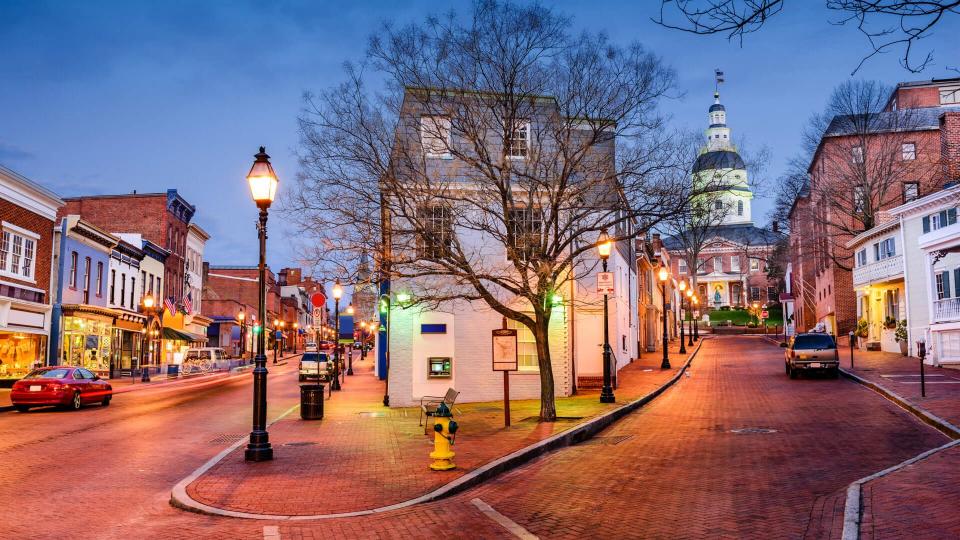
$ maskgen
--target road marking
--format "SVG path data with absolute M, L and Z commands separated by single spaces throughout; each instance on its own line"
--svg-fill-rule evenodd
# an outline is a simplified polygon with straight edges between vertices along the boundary
M 893 378 L 916 377 L 920 377 L 920 374 L 899 374 L 895 375 L 891 374 L 882 374 L 881 377 L 888 378 Z M 945 377 L 945 375 L 939 374 L 932 374 L 924 376 L 928 377 Z
M 263 526 L 263 540 L 281 540 L 281 537 L 278 526 Z
M 485 502 L 478 498 L 474 498 L 470 502 L 488 517 L 495 521 L 515 536 L 523 540 L 535 540 L 539 538 L 534 535 L 518 524 L 502 514 L 498 512 Z
M 960 381 L 956 380 L 951 381 L 926 381 L 925 384 L 960 384 Z M 909 384 L 918 385 L 922 383 L 919 381 L 893 381 L 899 384 Z

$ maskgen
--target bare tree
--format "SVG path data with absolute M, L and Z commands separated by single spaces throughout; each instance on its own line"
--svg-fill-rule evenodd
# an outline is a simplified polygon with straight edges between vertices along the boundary
M 594 254 L 597 235 L 606 229 L 615 241 L 626 241 L 685 206 L 673 170 L 680 166 L 656 106 L 673 88 L 675 75 L 658 57 L 638 45 L 616 46 L 600 35 L 570 35 L 568 20 L 543 6 L 480 1 L 467 21 L 450 15 L 398 28 L 388 25 L 371 38 L 365 63 L 347 70 L 347 81 L 319 94 L 307 94 L 300 119 L 302 172 L 285 205 L 288 213 L 317 247 L 311 257 L 329 272 L 348 272 L 361 249 L 373 253 L 379 277 L 412 288 L 414 301 L 429 306 L 477 303 L 529 328 L 535 337 L 540 374 L 542 421 L 555 420 L 554 384 L 549 343 L 552 298 L 570 280 L 584 276 L 597 263 Z
M 935 178 L 940 162 L 924 157 L 938 155 L 937 149 L 920 147 L 915 133 L 922 122 L 922 109 L 905 108 L 889 111 L 884 110 L 891 92 L 883 84 L 873 81 L 848 81 L 835 89 L 823 114 L 812 117 L 807 135 L 807 148 L 814 148 L 808 171 L 811 179 L 809 188 L 816 214 L 811 225 L 813 235 L 819 238 L 818 247 L 822 255 L 844 270 L 852 269 L 852 254 L 842 246 L 852 237 L 879 224 L 884 210 L 903 202 L 908 179 L 916 181 L 916 194 L 924 187 L 919 181 Z
M 949 16 L 960 12 L 960 0 L 825 0 L 826 7 L 840 16 L 834 24 L 855 24 L 857 28 L 868 40 L 871 51 L 862 58 L 852 73 L 857 72 L 867 60 L 878 54 L 894 49 L 903 49 L 900 65 L 912 72 L 921 72 L 933 61 L 932 52 L 927 52 L 918 60 L 914 49 L 919 41 L 931 35 L 934 28 Z M 728 38 L 742 41 L 745 35 L 760 30 L 770 18 L 782 12 L 785 0 L 661 0 L 660 13 L 653 21 L 668 28 L 699 34 L 726 34 Z

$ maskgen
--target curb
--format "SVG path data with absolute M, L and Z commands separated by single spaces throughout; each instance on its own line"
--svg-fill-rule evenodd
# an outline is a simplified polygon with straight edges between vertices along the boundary
M 259 514 L 220 509 L 194 500 L 187 493 L 185 488 L 246 441 L 241 440 L 222 451 L 175 485 L 171 492 L 170 503 L 174 507 L 191 512 L 236 518 L 281 521 L 299 521 L 355 517 L 383 513 L 445 498 L 473 487 L 549 452 L 585 441 L 623 417 L 652 401 L 677 382 L 689 367 L 705 340 L 710 339 L 705 337 L 700 340 L 676 374 L 655 390 L 631 402 L 610 411 L 569 430 L 553 436 L 494 460 L 430 492 L 413 499 L 378 508 L 333 514 L 311 515 L 293 515 Z M 298 404 L 271 422 L 268 426 L 289 414 Z
M 891 467 L 855 481 L 848 486 L 846 496 L 842 536 L 842 540 L 858 540 L 860 536 L 860 528 L 862 517 L 862 486 L 866 483 L 897 471 L 942 451 L 960 445 L 960 428 L 910 403 L 903 397 L 881 385 L 862 378 L 840 367 L 839 372 L 847 378 L 874 391 L 905 410 L 917 418 L 953 440 L 939 447 L 924 452 Z

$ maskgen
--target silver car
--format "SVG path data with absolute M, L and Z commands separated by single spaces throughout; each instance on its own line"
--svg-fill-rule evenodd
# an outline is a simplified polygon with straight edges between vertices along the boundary
M 329 381 L 332 364 L 328 355 L 324 352 L 317 352 L 309 351 L 303 353 L 299 363 L 299 381 L 302 382 L 308 379 L 315 379 L 319 381 Z
M 785 370 L 791 379 L 795 379 L 802 372 L 825 372 L 835 379 L 839 373 L 839 357 L 836 342 L 832 335 L 824 333 L 802 333 L 792 337 L 788 343 L 782 345 L 786 347 L 785 356 Z

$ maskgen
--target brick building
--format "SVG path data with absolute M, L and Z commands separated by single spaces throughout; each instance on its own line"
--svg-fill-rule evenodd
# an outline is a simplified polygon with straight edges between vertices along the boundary
M 185 280 L 189 226 L 196 211 L 195 206 L 191 205 L 173 188 L 163 193 L 135 193 L 120 195 L 106 195 L 65 198 L 66 206 L 61 210 L 60 214 L 79 214 L 84 219 L 103 229 L 117 233 L 139 232 L 142 237 L 170 251 L 165 263 L 163 297 L 173 297 L 175 302 L 180 302 L 185 294 Z
M 202 314 L 215 322 L 220 321 L 235 320 L 239 311 L 243 310 L 245 314 L 245 324 L 248 329 L 263 322 L 257 320 L 257 308 L 259 303 L 258 270 L 257 266 L 216 266 L 204 263 L 203 309 Z M 270 339 L 268 346 L 272 348 L 273 321 L 283 315 L 279 284 L 275 275 L 267 267 L 266 276 L 266 295 L 265 302 L 267 335 Z M 255 341 L 253 340 L 244 347 L 247 351 Z M 226 330 L 220 329 L 218 335 L 223 335 Z
M 57 195 L 12 170 L 0 166 L 0 381 L 22 378 L 35 365 L 45 363 L 51 320 L 52 301 L 50 280 L 53 251 L 53 232 L 57 210 L 65 204 Z
M 901 83 L 892 92 L 882 112 L 834 117 L 822 137 L 808 168 L 808 187 L 798 196 L 791 214 L 791 256 L 797 312 L 797 329 L 801 331 L 821 322 L 828 331 L 844 333 L 856 326 L 857 302 L 851 270 L 854 266 L 853 253 L 846 245 L 858 234 L 879 224 L 886 218 L 885 211 L 939 190 L 947 178 L 955 178 L 960 162 L 956 157 L 960 146 L 960 78 Z

